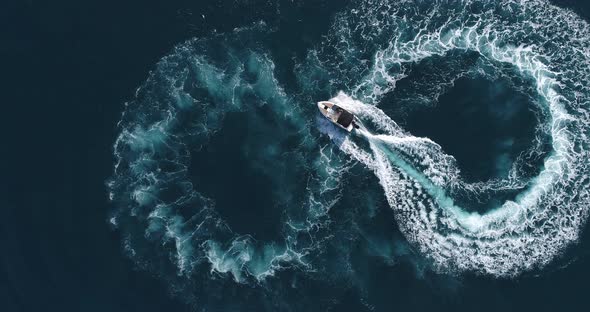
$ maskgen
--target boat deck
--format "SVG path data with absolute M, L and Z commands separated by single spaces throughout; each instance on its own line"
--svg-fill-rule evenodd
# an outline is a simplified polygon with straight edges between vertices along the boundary
M 353 126 L 354 115 L 333 103 L 327 101 L 318 102 L 318 107 L 323 115 L 342 128 L 350 132 L 352 130 Z

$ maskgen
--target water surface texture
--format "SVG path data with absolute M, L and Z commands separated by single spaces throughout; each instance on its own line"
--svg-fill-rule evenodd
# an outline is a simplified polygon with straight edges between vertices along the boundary
M 178 9 L 174 15 L 198 31 L 173 42 L 151 64 L 117 117 L 114 137 L 109 140 L 112 164 L 105 182 L 108 204 L 102 221 L 132 269 L 164 285 L 160 295 L 196 311 L 374 311 L 476 308 L 485 300 L 489 308 L 515 310 L 543 303 L 540 299 L 553 291 L 559 299 L 574 296 L 564 288 L 561 296 L 557 285 L 579 288 L 564 277 L 584 272 L 584 231 L 590 207 L 590 114 L 590 27 L 575 4 L 543 1 L 407 1 L 363 0 L 337 3 L 236 2 L 234 6 L 217 2 L 215 10 Z M 323 118 L 317 110 L 316 101 L 329 99 L 355 114 L 363 125 L 349 135 Z M 223 19 L 242 10 L 244 15 L 224 24 Z M 566 300 L 556 300 L 553 306 L 562 306 Z
M 540 273 L 578 239 L 588 214 L 588 133 L 589 25 L 571 12 L 542 1 L 444 1 L 435 3 L 415 1 L 358 1 L 335 14 L 325 35 L 300 58 L 293 57 L 287 74 L 272 39 L 277 30 L 262 22 L 178 44 L 157 66 L 126 107 L 115 146 L 115 174 L 108 184 L 114 208 L 111 224 L 124 234 L 125 251 L 141 266 L 159 273 L 177 292 L 190 292 L 197 307 L 200 300 L 211 300 L 211 290 L 250 292 L 272 297 L 288 296 L 286 288 L 305 293 L 312 290 L 307 279 L 319 284 L 357 283 L 354 259 L 379 254 L 385 263 L 394 263 L 399 253 L 412 252 L 426 269 L 443 274 L 471 273 L 498 278 L 513 278 L 528 272 Z M 349 136 L 318 116 L 314 101 L 331 97 L 334 102 L 356 114 L 365 126 Z M 407 243 L 397 247 L 388 235 L 372 229 L 381 209 L 392 209 L 387 225 L 398 228 Z M 370 250 L 359 250 L 351 245 L 370 230 Z

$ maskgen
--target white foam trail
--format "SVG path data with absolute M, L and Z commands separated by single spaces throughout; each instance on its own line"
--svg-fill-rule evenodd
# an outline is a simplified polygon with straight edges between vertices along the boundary
M 364 129 L 358 131 L 370 144 L 371 153 L 365 152 L 346 137 L 340 146 L 342 150 L 364 164 L 376 174 L 384 190 L 389 204 L 396 212 L 396 216 L 403 231 L 427 256 L 433 258 L 440 269 L 472 270 L 500 275 L 511 275 L 538 265 L 545 264 L 560 251 L 563 246 L 576 237 L 570 224 L 565 228 L 563 222 L 553 222 L 553 220 L 571 220 L 571 209 L 559 209 L 556 215 L 550 215 L 545 203 L 556 183 L 562 182 L 564 171 L 571 170 L 565 160 L 573 158 L 569 153 L 571 145 L 559 125 L 568 115 L 559 110 L 552 112 L 558 115 L 553 120 L 554 152 L 545 162 L 544 170 L 534 179 L 529 190 L 525 191 L 514 201 L 510 201 L 482 215 L 457 206 L 444 189 L 445 178 L 458 179 L 458 171 L 454 165 L 436 144 L 427 138 L 419 138 L 403 133 L 399 127 L 374 106 L 370 107 L 341 93 L 331 100 L 380 126 L 391 134 L 375 135 Z M 542 220 L 547 221 L 541 225 L 535 225 Z M 584 220 L 575 220 L 574 226 Z
M 354 8 L 339 14 L 329 35 L 325 37 L 329 49 L 311 52 L 312 68 L 299 65 L 297 75 L 303 73 L 302 98 L 312 97 L 326 84 L 341 80 L 354 97 L 369 103 L 377 103 L 410 73 L 411 65 L 431 57 L 444 58 L 456 51 L 477 53 L 487 66 L 511 66 L 519 76 L 534 80 L 542 111 L 551 117 L 539 128 L 551 136 L 551 152 L 539 174 L 529 182 L 512 176 L 509 180 L 470 184 L 463 182 L 452 155 L 446 155 L 435 141 L 410 135 L 378 108 L 341 94 L 332 100 L 358 115 L 376 135 L 363 129 L 357 132 L 368 140 L 360 143 L 338 131 L 323 119 L 320 126 L 352 160 L 365 164 L 377 176 L 402 231 L 410 241 L 442 270 L 467 270 L 502 276 L 511 275 L 545 265 L 577 238 L 588 214 L 590 199 L 588 171 L 590 68 L 590 32 L 588 24 L 570 12 L 559 9 L 541 0 L 517 1 L 411 1 L 367 0 L 354 2 Z M 227 273 L 239 282 L 262 280 L 288 265 L 308 269 L 308 262 L 330 234 L 317 234 L 329 221 L 328 211 L 340 198 L 340 181 L 349 164 L 329 147 L 318 145 L 306 124 L 309 114 L 286 94 L 275 77 L 271 56 L 255 38 L 259 30 L 243 28 L 226 35 L 215 35 L 208 39 L 196 39 L 177 46 L 171 54 L 160 61 L 132 102 L 127 105 L 119 126 L 121 130 L 114 147 L 116 160 L 114 176 L 108 184 L 109 196 L 116 206 L 110 222 L 122 231 L 129 254 L 139 263 L 146 261 L 172 265 L 180 275 L 189 277 L 204 265 L 216 273 Z M 202 148 L 220 127 L 227 112 L 247 112 L 254 105 L 266 105 L 278 125 L 292 125 L 300 142 L 295 149 L 303 155 L 299 161 L 310 171 L 303 201 L 289 204 L 281 242 L 261 242 L 232 231 L 216 211 L 213 202 L 203 197 L 188 175 L 191 152 Z M 478 192 L 521 189 L 528 186 L 514 201 L 508 201 L 485 214 L 471 213 L 453 201 L 453 189 L 463 188 Z M 432 102 L 446 89 L 437 85 L 421 96 Z M 452 85 L 455 75 L 439 85 Z M 485 68 L 475 66 L 486 76 Z M 329 76 L 330 82 L 317 82 Z M 265 24 L 254 28 L 267 29 Z
M 468 184 L 463 181 L 452 157 L 444 154 L 437 144 L 425 138 L 416 138 L 406 133 L 380 110 L 340 94 L 333 100 L 374 124 L 378 135 L 362 132 L 370 143 L 370 154 L 359 158 L 358 146 L 343 144 L 343 150 L 362 162 L 377 175 L 400 227 L 410 241 L 442 270 L 466 270 L 502 276 L 513 275 L 546 265 L 576 239 L 588 215 L 589 199 L 587 172 L 588 145 L 587 130 L 589 124 L 587 106 L 589 102 L 590 27 L 572 13 L 555 7 L 544 1 L 465 1 L 424 5 L 404 1 L 398 2 L 368 0 L 357 4 L 352 15 L 340 14 L 333 29 L 334 39 L 331 43 L 339 55 L 327 58 L 344 78 L 360 72 L 365 76 L 350 88 L 353 97 L 377 104 L 384 95 L 395 90 L 398 81 L 405 78 L 411 65 L 430 57 L 445 57 L 452 51 L 469 51 L 478 53 L 490 66 L 499 67 L 509 65 L 520 75 L 534 81 L 540 100 L 535 102 L 550 118 L 539 128 L 551 137 L 551 153 L 545 160 L 539 174 L 529 181 L 522 181 L 512 172 L 508 180 Z M 525 185 L 529 186 L 512 201 L 508 201 L 484 214 L 473 213 L 453 203 L 451 188 L 460 187 L 479 192 L 487 190 L 522 190 Z M 368 67 L 357 59 L 362 53 L 374 55 Z M 423 95 L 434 103 L 444 88 Z M 478 74 L 487 75 L 484 68 Z

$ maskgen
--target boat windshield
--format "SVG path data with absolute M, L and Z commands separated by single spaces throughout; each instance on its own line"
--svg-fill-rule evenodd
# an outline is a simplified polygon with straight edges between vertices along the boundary
M 340 109 L 340 114 L 336 122 L 346 128 L 347 127 L 352 123 L 354 116 L 354 115 L 347 111 L 342 109 Z

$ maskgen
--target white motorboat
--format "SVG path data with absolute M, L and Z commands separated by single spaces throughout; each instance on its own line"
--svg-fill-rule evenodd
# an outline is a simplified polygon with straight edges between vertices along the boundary
M 321 101 L 317 103 L 319 111 L 326 117 L 326 118 L 341 128 L 349 132 L 350 132 L 355 128 L 359 128 L 355 122 L 355 116 L 351 113 L 344 109 L 331 102 L 327 101 Z

